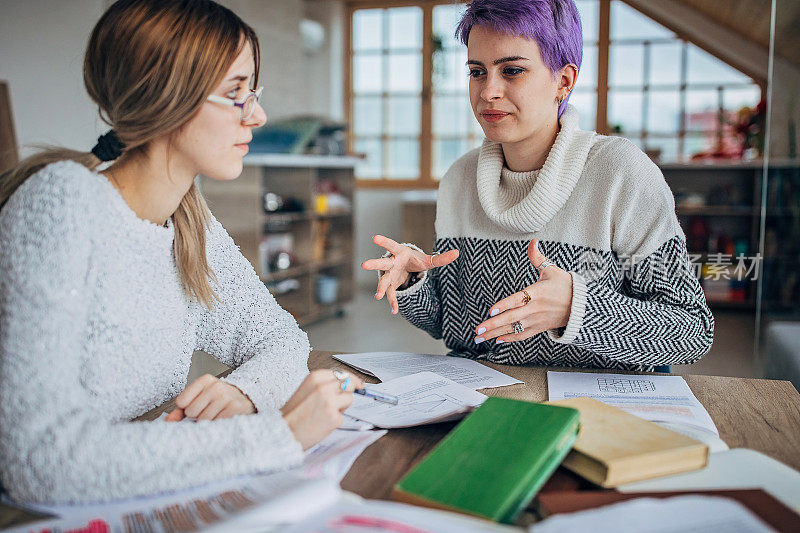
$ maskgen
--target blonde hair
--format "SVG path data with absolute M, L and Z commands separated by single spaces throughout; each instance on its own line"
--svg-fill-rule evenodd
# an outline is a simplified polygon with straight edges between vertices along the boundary
M 97 104 L 101 119 L 111 126 L 125 147 L 118 161 L 145 154 L 150 141 L 176 132 L 193 117 L 220 82 L 247 42 L 254 53 L 256 81 L 260 59 L 260 51 L 256 33 L 232 11 L 210 0 L 118 0 L 104 13 L 92 31 L 86 51 L 83 70 L 84 83 L 90 98 Z M 217 297 L 210 284 L 215 277 L 206 257 L 206 232 L 211 220 L 210 211 L 194 183 L 173 215 L 175 259 L 186 294 L 209 308 Z M 102 163 L 93 153 L 55 147 L 31 156 L 0 177 L 0 208 L 27 178 L 50 163 L 68 159 L 94 170 Z

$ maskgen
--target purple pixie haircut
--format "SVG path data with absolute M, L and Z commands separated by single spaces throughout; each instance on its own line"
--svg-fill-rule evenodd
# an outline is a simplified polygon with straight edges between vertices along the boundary
M 537 43 L 544 63 L 554 74 L 568 64 L 575 64 L 579 69 L 582 61 L 582 30 L 580 18 L 573 0 L 473 0 L 468 6 L 455 30 L 455 36 L 466 46 L 472 26 L 488 26 L 504 34 L 524 37 Z M 568 104 L 569 95 L 562 103 L 558 111 L 559 118 Z

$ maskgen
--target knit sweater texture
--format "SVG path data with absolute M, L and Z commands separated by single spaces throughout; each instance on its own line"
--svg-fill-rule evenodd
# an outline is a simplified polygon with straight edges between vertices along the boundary
M 515 173 L 505 167 L 501 144 L 487 141 L 455 162 L 440 182 L 437 204 L 435 252 L 459 249 L 459 258 L 451 264 L 425 272 L 416 283 L 397 293 L 400 313 L 412 323 L 445 342 L 451 354 L 501 363 L 651 370 L 657 365 L 692 363 L 707 353 L 713 339 L 713 318 L 688 259 L 684 236 L 675 214 L 674 198 L 658 167 L 630 141 L 578 129 L 578 112 L 569 105 L 560 119 L 560 130 L 541 170 Z M 475 345 L 475 327 L 488 318 L 491 307 L 498 301 L 538 281 L 539 274 L 526 255 L 529 241 L 538 238 L 542 254 L 572 275 L 573 289 L 569 321 L 563 330 L 543 332 L 525 340 L 499 344 L 491 340 Z
M 15 500 L 48 503 L 104 501 L 177 489 L 247 473 L 284 469 L 300 463 L 303 449 L 278 411 L 308 372 L 309 342 L 291 315 L 277 304 L 216 218 L 207 232 L 207 258 L 218 280 L 211 284 L 221 300 L 209 310 L 185 296 L 173 254 L 174 229 L 169 222 L 164 228 L 138 218 L 106 178 L 74 162 L 62 161 L 45 167 L 22 184 L 0 212 L 0 473 L 4 486 Z M 180 393 L 185 387 L 192 354 L 198 348 L 236 369 L 224 380 L 242 390 L 256 406 L 257 414 L 194 423 L 134 422 L 130 420 Z

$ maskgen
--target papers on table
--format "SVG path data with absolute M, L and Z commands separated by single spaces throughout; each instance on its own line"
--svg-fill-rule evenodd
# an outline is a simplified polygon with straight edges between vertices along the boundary
M 760 488 L 796 512 L 800 513 L 800 472 L 774 459 L 754 450 L 738 448 L 709 455 L 708 465 L 704 469 L 618 486 L 617 490 L 624 493 L 658 491 L 707 490 L 750 488 Z
M 483 403 L 487 396 L 451 380 L 431 372 L 422 372 L 395 379 L 370 387 L 399 397 L 399 404 L 393 405 L 356 395 L 353 404 L 344 412 L 348 416 L 362 420 L 383 428 L 398 428 L 457 419 L 470 412 Z
M 28 524 L 12 531 L 32 532 L 74 530 L 89 531 L 92 524 L 96 526 L 93 530 L 126 531 L 204 531 L 219 525 L 219 531 L 264 531 L 280 525 L 295 522 L 336 503 L 342 494 L 338 484 L 364 449 L 384 435 L 387 431 L 359 432 L 337 430 L 307 452 L 301 467 L 284 472 L 243 476 L 181 491 L 149 497 L 135 498 L 107 503 L 69 506 L 52 506 L 30 505 L 24 506 L 35 511 L 53 514 L 60 517 Z M 105 525 L 108 529 L 96 529 Z
M 458 514 L 391 502 L 376 500 L 358 500 L 352 497 L 350 502 L 346 499 L 334 507 L 328 508 L 285 530 L 284 533 L 304 533 L 312 531 L 316 533 L 370 532 L 403 533 L 428 533 L 445 531 L 471 533 L 507 532 L 518 531 L 518 529 L 481 520 Z
M 717 428 L 708 413 L 689 388 L 682 376 L 609 374 L 601 373 L 560 372 L 548 371 L 547 376 L 549 401 L 580 397 L 591 397 L 622 409 L 630 413 L 655 422 L 666 422 L 674 424 L 683 424 L 719 435 Z
M 523 382 L 470 359 L 440 355 L 423 354 L 396 352 L 373 352 L 369 353 L 343 354 L 333 355 L 333 358 L 369 375 L 376 377 L 382 381 L 386 381 L 416 373 L 428 371 L 449 379 L 474 390 L 484 388 L 499 387 L 523 383 Z
M 582 533 L 587 531 L 598 532 L 631 533 L 665 533 L 695 531 L 720 531 L 744 533 L 772 532 L 773 530 L 741 504 L 728 498 L 708 496 L 678 496 L 664 499 L 639 498 L 594 509 L 553 516 L 529 528 L 529 533 Z

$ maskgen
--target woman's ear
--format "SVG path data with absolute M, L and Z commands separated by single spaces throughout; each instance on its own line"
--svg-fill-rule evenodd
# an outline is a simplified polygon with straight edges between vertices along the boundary
M 558 88 L 558 92 L 560 97 L 564 98 L 572 92 L 578 76 L 578 69 L 576 65 L 572 64 L 568 64 L 563 67 L 559 73 Z

